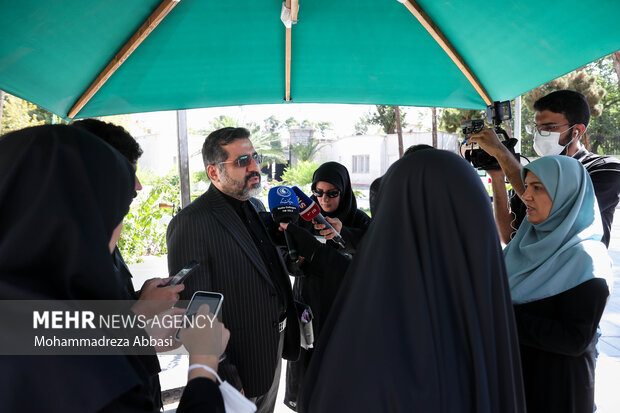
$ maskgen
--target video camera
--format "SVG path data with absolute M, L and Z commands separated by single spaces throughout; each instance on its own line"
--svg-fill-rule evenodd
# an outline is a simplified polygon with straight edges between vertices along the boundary
M 494 129 L 498 136 L 503 136 L 502 142 L 515 157 L 518 161 L 520 154 L 516 154 L 514 148 L 517 142 L 517 139 L 509 137 L 504 129 L 500 126 L 502 122 L 511 119 L 511 110 L 510 101 L 496 102 L 487 107 L 486 114 L 487 122 L 495 125 Z M 483 150 L 479 148 L 475 149 L 472 147 L 469 149 L 465 149 L 464 158 L 476 168 L 480 170 L 495 170 L 500 169 L 500 166 L 495 158 L 488 154 Z M 480 132 L 485 126 L 485 121 L 482 119 L 474 119 L 461 123 L 462 133 L 466 136 Z M 462 143 L 466 144 L 467 138 Z

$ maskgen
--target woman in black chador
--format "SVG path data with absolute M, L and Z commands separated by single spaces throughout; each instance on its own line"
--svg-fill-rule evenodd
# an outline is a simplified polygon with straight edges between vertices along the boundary
M 575 159 L 565 156 L 545 156 L 527 165 L 521 173 L 526 189 L 521 198 L 528 210 L 526 219 L 504 251 L 518 330 L 528 413 L 549 412 L 576 413 L 590 413 L 594 410 L 595 333 L 609 294 L 606 278 L 611 278 L 611 264 L 605 245 L 601 241 L 603 229 L 592 183 L 585 168 Z
M 313 175 L 311 198 L 320 206 L 322 215 L 333 221 L 333 225 L 341 235 L 345 243 L 344 249 L 331 240 L 326 241 L 328 245 L 349 256 L 353 256 L 371 221 L 367 214 L 358 209 L 347 169 L 337 162 L 328 162 L 321 165 Z M 296 300 L 310 306 L 314 317 L 312 322 L 315 341 L 318 337 L 323 324 L 328 316 L 347 266 L 341 266 L 341 260 L 329 259 L 330 254 L 317 254 L 311 253 L 306 256 L 300 266 L 301 271 L 296 278 L 293 289 Z M 313 349 L 302 349 L 299 360 L 288 364 L 286 393 L 284 403 L 295 411 L 299 392 L 303 384 L 304 376 L 312 355 Z M 298 248 L 302 253 L 306 244 L 302 242 L 302 228 L 292 226 L 288 230 L 298 243 Z M 326 234 L 329 239 L 331 230 L 314 230 L 316 234 Z M 300 222 L 307 229 L 313 232 L 312 223 Z
M 410 154 L 392 165 L 382 180 L 373 221 L 349 269 L 318 343 L 308 371 L 299 406 L 300 412 L 445 412 L 508 413 L 525 411 L 518 344 L 504 261 L 487 194 L 474 170 L 457 155 L 442 150 L 428 149 Z
M 127 315 L 126 286 L 114 273 L 112 253 L 120 232 L 123 218 L 128 211 L 135 191 L 135 177 L 132 165 L 114 149 L 100 139 L 78 128 L 62 125 L 47 125 L 16 131 L 0 137 L 0 300 L 65 300 L 73 310 L 80 300 L 115 300 L 121 315 Z M 150 372 L 145 372 L 137 356 L 120 352 L 116 355 L 0 355 L 2 370 L 0 377 L 0 404 L 6 412 L 159 412 L 147 388 Z M 211 411 L 224 411 L 222 397 L 215 383 L 202 376 L 189 381 L 178 411 L 197 411 L 200 404 L 214 407 Z M 15 340 L 19 338 L 3 330 L 3 340 Z M 195 343 L 187 339 L 186 344 Z

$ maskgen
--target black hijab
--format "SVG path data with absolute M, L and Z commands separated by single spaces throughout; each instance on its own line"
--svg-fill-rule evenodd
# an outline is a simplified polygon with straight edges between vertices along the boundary
M 345 280 L 316 348 L 308 373 L 299 408 L 301 412 L 512 412 L 524 412 L 524 404 L 518 344 L 504 261 L 488 198 L 474 170 L 458 156 L 445 151 L 430 149 L 414 153 L 396 162 L 382 179 L 375 218 L 356 257 L 345 276 Z
M 114 300 L 123 298 L 123 286 L 114 274 L 112 259 L 108 245 L 113 231 L 128 211 L 134 192 L 134 171 L 128 161 L 106 143 L 87 132 L 70 126 L 48 125 L 12 132 L 0 138 L 0 299 L 9 300 L 34 299 L 59 300 Z M 127 356 L 3 356 L 0 404 L 8 411 L 97 411 L 139 382 Z
M 349 174 L 346 167 L 336 162 L 328 162 L 321 165 L 314 173 L 312 181 L 311 189 L 316 191 L 316 184 L 320 181 L 327 182 L 337 187 L 340 192 L 340 200 L 338 208 L 331 213 L 327 213 L 320 208 L 323 215 L 333 218 L 337 218 L 346 226 L 351 226 L 355 221 L 355 217 L 357 210 L 357 205 L 351 184 Z M 316 197 L 312 195 L 312 199 L 320 206 Z

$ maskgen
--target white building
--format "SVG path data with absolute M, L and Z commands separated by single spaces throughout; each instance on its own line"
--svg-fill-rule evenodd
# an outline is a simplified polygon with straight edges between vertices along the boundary
M 387 135 L 359 135 L 344 137 L 322 147 L 314 158 L 321 163 L 329 161 L 336 161 L 344 165 L 349 171 L 353 185 L 367 186 L 371 184 L 374 179 L 384 174 L 392 163 L 399 159 L 398 137 L 395 133 Z M 403 151 L 412 145 L 421 144 L 432 145 L 432 132 L 412 132 L 403 134 Z M 458 135 L 445 132 L 438 131 L 437 144 L 438 148 L 458 153 L 459 146 Z
M 314 159 L 319 162 L 336 161 L 346 166 L 349 171 L 353 185 L 369 186 L 375 178 L 384 174 L 392 163 L 399 159 L 398 146 L 398 139 L 396 134 L 389 135 L 362 135 L 348 136 L 332 141 L 321 140 L 322 146 Z M 164 175 L 178 169 L 178 152 L 176 135 L 171 132 L 154 135 L 141 136 L 136 138 L 144 152 L 139 161 L 139 169 L 148 170 L 158 175 Z M 188 138 L 189 168 L 191 173 L 204 170 L 201 151 L 205 136 L 190 134 Z M 432 145 L 432 137 L 430 132 L 410 132 L 403 134 L 403 151 L 412 145 L 421 144 Z M 447 150 L 458 153 L 458 135 L 438 131 L 438 147 Z M 301 134 L 292 138 L 293 142 L 303 142 L 309 139 L 307 132 L 299 127 Z
M 165 175 L 172 171 L 176 172 L 178 169 L 178 158 L 177 135 L 172 134 L 164 134 L 150 135 L 135 137 L 143 151 L 143 154 L 138 161 L 140 169 L 151 171 L 157 175 Z M 201 151 L 206 136 L 190 134 L 188 138 L 189 169 L 191 173 L 204 170 Z

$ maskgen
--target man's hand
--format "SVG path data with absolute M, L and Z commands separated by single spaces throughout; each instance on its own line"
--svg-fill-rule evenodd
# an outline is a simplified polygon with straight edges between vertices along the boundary
M 173 286 L 163 287 L 171 280 L 172 276 L 168 278 L 156 278 L 148 280 L 144 283 L 140 293 L 139 299 L 132 308 L 134 313 L 144 315 L 148 320 L 155 315 L 172 307 L 179 299 L 179 293 L 185 288 L 183 284 Z
M 512 229 L 512 224 L 513 217 L 510 211 L 505 182 L 505 173 L 501 170 L 487 170 L 487 172 L 491 178 L 492 182 L 493 200 L 493 210 L 497 229 L 502 243 L 507 244 L 510 240 Z
M 476 143 L 487 153 L 492 156 L 497 158 L 497 156 L 505 147 L 493 129 L 486 128 L 477 133 L 469 135 L 469 143 Z
M 189 358 L 190 364 L 204 364 L 217 371 L 220 357 L 224 352 L 230 337 L 230 332 L 217 319 L 214 314 L 210 313 L 209 305 L 203 304 L 198 310 L 195 316 L 195 319 L 201 318 L 201 322 L 197 321 L 193 327 L 183 328 L 180 333 L 180 337 L 181 341 L 190 354 Z M 194 369 L 188 373 L 188 379 L 203 376 L 215 381 L 216 379 L 212 374 L 203 369 Z
M 278 229 L 279 231 L 283 231 L 287 230 L 289 223 L 281 222 L 279 225 Z M 305 260 L 306 259 L 302 256 L 299 256 L 298 254 L 298 258 L 296 262 L 298 265 L 302 264 Z
M 156 352 L 164 352 L 174 350 L 182 345 L 173 338 L 177 330 L 176 326 L 181 322 L 181 316 L 185 313 L 185 309 L 177 308 L 170 308 L 165 311 L 156 315 L 160 321 L 160 322 L 154 325 L 150 323 L 145 327 L 145 331 L 149 334 L 149 336 L 157 340 L 157 342 L 169 343 L 171 345 L 163 346 L 155 346 Z M 176 322 L 167 322 L 173 319 L 178 321 Z M 168 329 L 164 327 L 168 325 Z
M 510 151 L 500 140 L 494 130 L 486 128 L 482 130 L 478 133 L 469 135 L 469 142 L 476 143 L 486 152 L 497 160 L 508 180 L 512 185 L 516 193 L 521 196 L 525 190 L 520 174 L 522 166 Z
M 332 226 L 334 230 L 327 228 L 324 224 L 320 224 L 316 223 L 314 224 L 314 228 L 319 231 L 320 235 L 325 236 L 326 240 L 332 240 L 336 235 L 334 231 L 341 232 L 342 228 L 342 223 L 338 218 L 334 218 L 326 217 L 326 219 Z
M 502 169 L 492 169 L 490 170 L 486 170 L 486 171 L 489 175 L 491 177 L 492 181 L 501 180 L 505 180 L 505 175 Z
M 202 304 L 194 317 L 194 325 L 181 329 L 180 336 L 181 341 L 191 356 L 200 357 L 206 360 L 213 359 L 219 363 L 219 358 L 224 352 L 230 337 L 230 333 L 210 310 L 208 304 Z

